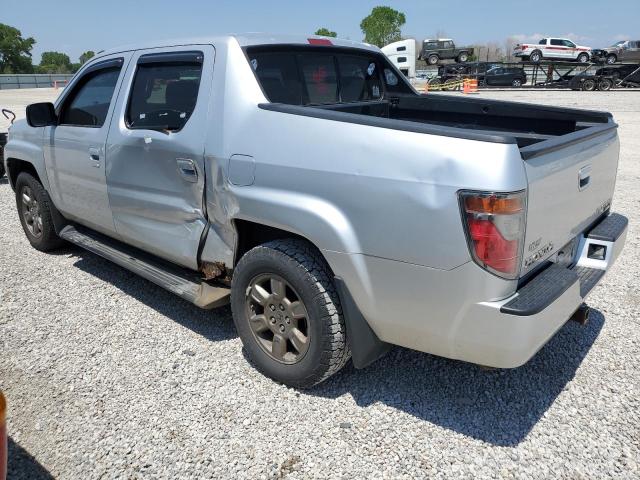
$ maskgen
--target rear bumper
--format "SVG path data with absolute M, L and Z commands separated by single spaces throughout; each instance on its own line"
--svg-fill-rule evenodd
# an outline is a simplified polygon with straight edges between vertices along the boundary
M 456 357 L 475 363 L 501 368 L 513 368 L 524 364 L 544 345 L 581 305 L 588 294 L 603 277 L 616 260 L 623 248 L 626 238 L 628 222 L 622 215 L 612 214 L 605 218 L 588 233 L 580 237 L 577 262 L 569 268 L 553 263 L 519 288 L 515 294 L 506 299 L 496 302 L 482 302 L 474 305 L 467 314 L 456 342 L 459 346 Z
M 553 264 L 518 288 L 515 281 L 506 281 L 488 273 L 470 261 L 452 270 L 441 270 L 364 255 L 323 251 L 333 271 L 343 280 L 357 310 L 380 341 L 441 356 L 499 368 L 514 368 L 526 363 L 566 322 L 581 305 L 589 292 L 612 266 L 624 246 L 627 228 L 627 218 L 614 214 L 606 218 L 589 232 L 580 236 L 578 249 L 581 253 L 572 269 Z M 590 244 L 607 247 L 602 260 L 588 258 Z

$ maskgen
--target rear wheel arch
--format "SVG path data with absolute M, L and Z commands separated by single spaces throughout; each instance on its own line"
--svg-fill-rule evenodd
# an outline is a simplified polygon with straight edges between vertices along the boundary
M 274 240 L 291 239 L 299 239 L 307 242 L 319 251 L 321 250 L 309 239 L 291 231 L 263 224 L 242 219 L 233 219 L 236 232 L 236 245 L 234 259 L 234 267 L 239 262 L 243 255 L 255 247 Z

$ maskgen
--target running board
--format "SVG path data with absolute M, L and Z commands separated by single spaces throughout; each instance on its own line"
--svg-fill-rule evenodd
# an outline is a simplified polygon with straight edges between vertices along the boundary
M 228 304 L 230 293 L 228 288 L 213 286 L 191 275 L 187 272 L 181 272 L 175 267 L 163 266 L 161 261 L 154 261 L 151 256 L 93 231 L 88 231 L 83 228 L 79 230 L 70 225 L 62 229 L 59 236 L 64 239 L 135 273 L 144 278 L 194 304 L 201 308 L 208 309 L 214 308 Z

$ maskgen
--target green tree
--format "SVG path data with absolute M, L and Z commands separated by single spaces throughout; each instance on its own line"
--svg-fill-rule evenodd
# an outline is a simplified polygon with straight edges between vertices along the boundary
M 16 28 L 0 23 L 0 73 L 33 73 L 33 68 L 31 54 L 31 50 L 36 42 L 32 37 L 23 38 L 21 32 Z
M 54 51 L 49 51 L 47 52 L 43 52 L 41 61 L 38 69 L 39 73 L 71 73 L 73 69 L 69 56 L 63 53 Z
M 401 32 L 401 28 L 406 22 L 405 14 L 386 6 L 379 6 L 372 9 L 371 14 L 362 20 L 360 27 L 365 36 L 364 41 L 371 44 L 381 47 L 402 39 Z
M 315 35 L 323 36 L 328 37 L 337 37 L 337 33 L 326 28 L 323 27 L 318 29 L 315 33 Z
M 79 60 L 81 65 L 87 62 L 87 61 L 95 56 L 95 52 L 90 50 L 91 51 L 87 51 L 80 55 Z

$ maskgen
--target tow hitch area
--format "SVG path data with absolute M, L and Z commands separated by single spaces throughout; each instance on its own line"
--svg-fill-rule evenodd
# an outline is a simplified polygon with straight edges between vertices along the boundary
M 574 314 L 569 319 L 578 323 L 583 326 L 584 326 L 588 323 L 590 311 L 590 307 L 584 303 L 574 312 Z

